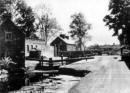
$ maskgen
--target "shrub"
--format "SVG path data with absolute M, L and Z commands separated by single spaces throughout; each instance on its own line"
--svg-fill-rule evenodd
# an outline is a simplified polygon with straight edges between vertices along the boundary
M 4 69 L 8 71 L 14 68 L 13 66 L 17 64 L 16 63 L 12 61 L 13 60 L 9 57 L 5 57 L 1 59 L 3 60 L 0 61 L 0 70 L 3 70 Z
M 19 89 L 24 83 L 24 76 L 25 78 L 24 74 L 24 70 L 20 68 L 18 68 L 16 63 L 12 61 L 13 60 L 9 57 L 4 57 L 0 62 L 0 73 L 1 71 L 0 77 L 4 77 L 2 78 L 0 78 L 0 93 L 2 92 L 3 93 L 8 93 L 5 91 L 9 90 L 7 91 L 12 90 Z

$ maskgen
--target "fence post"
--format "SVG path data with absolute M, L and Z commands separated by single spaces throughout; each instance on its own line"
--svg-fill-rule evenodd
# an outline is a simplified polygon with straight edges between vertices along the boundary
M 49 58 L 49 66 L 52 70 L 53 64 L 52 58 Z
M 43 56 L 41 56 L 40 62 L 40 66 L 43 67 Z
M 87 62 L 87 60 L 89 59 L 85 58 Z
M 63 55 L 61 55 L 61 63 L 63 66 Z

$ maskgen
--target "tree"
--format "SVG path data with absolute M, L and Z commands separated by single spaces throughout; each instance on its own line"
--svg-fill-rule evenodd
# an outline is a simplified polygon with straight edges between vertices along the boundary
M 129 27 L 130 23 L 130 17 L 129 19 L 130 13 L 130 6 L 129 8 L 130 4 L 130 1 L 128 0 L 111 0 L 109 5 L 109 9 L 110 13 L 104 17 L 104 22 L 105 20 L 106 24 L 109 28 L 109 29 L 113 29 L 114 31 L 113 37 L 114 36 L 118 36 L 118 38 L 120 42 L 121 45 L 127 44 L 130 45 L 130 37 L 129 39 L 130 35 L 130 30 L 129 32 L 130 28 L 130 25 Z M 121 31 L 122 31 L 122 33 L 118 33 Z
M 64 39 L 67 38 L 65 39 L 69 39 L 69 36 L 65 34 L 60 34 L 60 37 Z
M 47 43 L 50 38 L 55 36 L 61 29 L 61 28 L 58 24 L 56 20 L 56 18 L 51 17 L 51 14 L 49 9 L 44 5 L 42 8 L 41 5 L 39 9 L 41 13 L 42 14 L 37 16 L 38 22 L 36 24 L 37 29 L 39 29 L 41 33 L 44 33 L 44 36 L 41 37 L 44 38 L 45 40 L 45 45 L 47 45 Z
M 38 40 L 40 38 L 34 33 L 32 33 L 29 38 L 31 39 L 35 39 Z
M 25 2 L 21 0 L 22 1 L 18 1 L 16 5 L 17 17 L 19 17 L 15 19 L 15 23 L 17 24 L 17 27 L 18 25 L 22 32 L 23 31 L 26 35 L 26 37 L 28 37 L 33 33 L 36 31 L 34 27 L 35 17 L 34 12 L 33 14 L 32 8 L 27 6 Z
M 31 7 L 28 7 L 24 1 L 22 0 L 1 0 L 0 3 L 0 16 L 2 20 L 7 19 L 5 18 L 10 16 L 10 20 L 12 20 L 20 29 L 22 31 L 25 33 L 26 37 L 29 37 L 33 31 L 34 33 L 35 31 L 34 26 L 35 18 Z
M 0 20 L 3 21 L 5 17 L 5 15 L 10 15 L 10 13 L 8 11 L 8 6 L 6 6 L 10 4 L 10 2 L 8 2 L 5 0 L 0 0 Z
M 71 16 L 72 20 L 71 25 L 70 23 L 70 27 L 71 31 L 68 33 L 70 33 L 72 38 L 76 40 L 77 47 L 80 49 L 81 52 L 82 48 L 85 48 L 85 44 L 88 38 L 89 40 L 90 38 L 90 36 L 88 36 L 88 31 L 91 27 L 91 24 L 90 24 L 86 22 L 84 17 L 83 14 L 79 13 L 78 14 L 74 14 Z
M 5 10 L 4 1 L 2 0 L 0 0 L 0 15 L 2 15 L 2 14 Z

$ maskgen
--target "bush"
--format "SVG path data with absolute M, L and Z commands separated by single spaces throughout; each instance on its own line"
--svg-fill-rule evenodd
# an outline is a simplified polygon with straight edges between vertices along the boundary
M 37 59 L 41 57 L 41 51 L 36 50 L 34 51 L 30 51 L 29 56 L 29 58 L 37 58 Z
M 59 52 L 59 56 L 63 55 L 61 56 L 65 57 L 74 58 L 80 57 L 91 56 L 94 54 L 90 51 L 61 51 L 63 52 Z
M 4 69 L 8 71 L 12 69 L 14 68 L 12 67 L 16 65 L 15 61 L 14 63 L 10 57 L 5 57 L 1 59 L 3 60 L 0 61 L 0 70 Z
M 19 81 L 24 82 L 20 80 L 22 79 L 20 78 L 24 77 L 24 71 L 21 69 L 17 68 L 17 64 L 15 62 L 14 63 L 10 57 L 4 57 L 0 62 L 0 73 L 1 71 L 0 76 L 0 93 L 2 92 L 3 93 L 7 93 L 8 90 L 13 89 L 12 87 L 19 87 L 17 86 L 21 84 L 18 84 L 21 82 Z M 15 76 L 18 75 L 17 77 Z M 20 75 L 21 73 L 21 77 Z

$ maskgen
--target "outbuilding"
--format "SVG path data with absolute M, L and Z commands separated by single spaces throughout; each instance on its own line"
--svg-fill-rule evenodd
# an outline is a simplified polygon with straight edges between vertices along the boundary
M 63 38 L 59 36 L 55 38 L 50 44 L 50 45 L 54 47 L 54 56 L 60 56 L 60 52 L 74 51 L 76 51 L 76 45 L 74 41 L 68 38 Z

